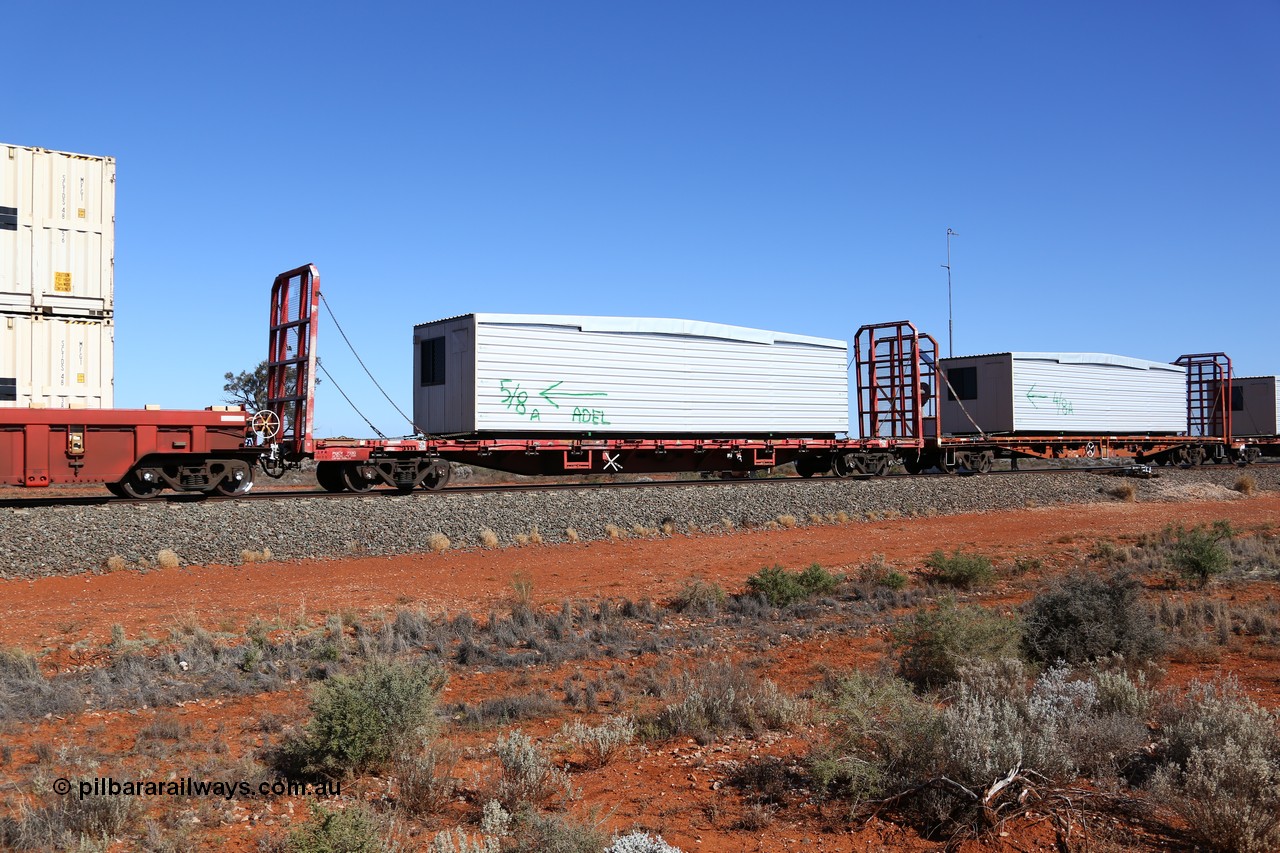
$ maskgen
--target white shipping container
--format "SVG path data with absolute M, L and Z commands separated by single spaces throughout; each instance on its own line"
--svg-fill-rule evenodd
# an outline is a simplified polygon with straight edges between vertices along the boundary
M 0 311 L 13 313 L 48 312 L 63 316 L 98 317 L 109 316 L 113 310 L 114 229 L 116 164 L 114 158 L 74 154 L 37 148 L 0 144 Z
M 1280 433 L 1277 427 L 1280 420 L 1280 377 L 1272 376 L 1236 377 L 1232 380 L 1232 433 L 1236 436 L 1274 436 Z
M 1174 434 L 1187 432 L 1187 394 L 1185 369 L 1177 365 L 1100 353 L 1043 353 L 1026 352 L 991 354 L 938 360 L 947 382 L 939 382 L 941 428 L 944 434 L 1001 433 L 1048 434 Z
M 417 427 L 430 434 L 506 433 L 720 435 L 767 434 L 801 436 L 831 435 L 848 431 L 847 344 L 842 341 L 678 319 L 544 315 L 471 314 L 415 326 L 414 416 Z
M 37 314 L 0 314 L 0 407 L 12 408 L 25 406 L 107 408 L 113 405 L 113 363 L 114 323 L 109 319 L 60 318 Z

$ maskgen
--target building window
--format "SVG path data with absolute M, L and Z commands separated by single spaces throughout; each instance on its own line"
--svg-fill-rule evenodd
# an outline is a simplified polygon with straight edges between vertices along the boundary
M 423 340 L 420 346 L 420 384 L 425 387 L 445 384 L 445 338 L 442 336 Z
M 1231 411 L 1244 411 L 1244 400 L 1243 387 L 1234 385 L 1231 389 Z
M 947 370 L 947 380 L 949 385 L 947 399 L 952 400 L 970 400 L 977 399 L 978 395 L 976 366 L 952 368 Z

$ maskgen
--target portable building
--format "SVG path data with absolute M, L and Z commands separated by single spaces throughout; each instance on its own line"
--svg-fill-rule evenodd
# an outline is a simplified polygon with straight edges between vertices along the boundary
M 66 318 L 35 314 L 0 314 L 0 407 L 20 407 L 25 406 L 106 408 L 113 406 L 113 378 L 114 324 L 110 318 Z
M 679 319 L 500 314 L 467 314 L 414 327 L 414 418 L 418 429 L 431 434 L 525 433 L 663 435 L 758 435 L 827 436 L 848 431 L 847 344 L 843 341 Z
M 113 287 L 115 192 L 115 158 L 84 155 L 0 143 L 0 313 L 45 313 L 68 317 L 109 317 L 113 310 Z
M 1177 365 L 1101 353 L 1067 353 L 1021 352 L 958 357 L 938 360 L 945 379 L 939 391 L 941 429 L 944 434 L 1003 433 L 1046 434 L 1174 434 L 1187 432 L 1187 393 L 1185 368 Z
M 1274 436 L 1280 433 L 1277 428 L 1280 410 L 1280 376 L 1256 376 L 1252 377 L 1235 377 L 1232 381 L 1232 434 L 1238 436 Z

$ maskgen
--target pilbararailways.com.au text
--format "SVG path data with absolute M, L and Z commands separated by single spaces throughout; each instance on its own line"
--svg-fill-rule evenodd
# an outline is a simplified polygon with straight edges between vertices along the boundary
M 53 792 L 62 795 L 77 791 L 80 799 L 102 796 L 171 797 L 217 797 L 225 799 L 279 796 L 337 797 L 341 795 L 341 782 L 337 780 L 313 783 L 284 778 L 268 780 L 211 780 L 190 778 L 157 780 L 137 779 L 118 780 L 113 777 L 97 777 L 74 781 L 60 777 L 53 782 Z

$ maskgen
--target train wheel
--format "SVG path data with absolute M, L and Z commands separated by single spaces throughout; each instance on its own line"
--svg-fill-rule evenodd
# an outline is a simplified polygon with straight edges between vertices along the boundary
M 233 477 L 226 477 L 213 488 L 212 493 L 221 496 L 241 496 L 250 492 L 254 484 L 251 467 L 238 480 Z
M 147 499 L 152 498 L 159 494 L 164 487 L 160 484 L 144 480 L 134 472 L 130 471 L 119 483 L 113 485 L 120 491 L 111 490 L 120 496 L 135 499 Z
M 444 488 L 450 482 L 452 474 L 452 466 L 447 461 L 438 459 L 431 462 L 426 475 L 423 479 L 421 486 L 424 490 L 436 491 Z
M 350 463 L 342 466 L 342 480 L 345 488 L 353 492 L 361 493 L 371 491 L 376 483 L 364 478 L 361 472 L 362 465 L 358 463 Z
M 904 468 L 908 473 L 913 475 L 920 474 L 927 466 L 924 462 L 920 453 L 916 451 L 907 451 L 902 453 L 901 460 Z
M 932 460 L 935 467 L 942 473 L 948 475 L 954 475 L 958 473 L 958 466 L 955 461 L 947 461 L 945 454 L 940 454 Z
M 827 460 L 808 455 L 797 457 L 795 464 L 795 469 L 798 476 L 805 478 L 810 478 L 829 469 L 829 464 Z
M 845 478 L 849 477 L 855 470 L 848 460 L 845 454 L 836 454 L 832 459 L 831 471 L 836 477 Z
M 335 493 L 344 491 L 346 487 L 343 477 L 343 466 L 340 462 L 319 462 L 316 467 L 316 478 L 319 486 L 326 491 Z

